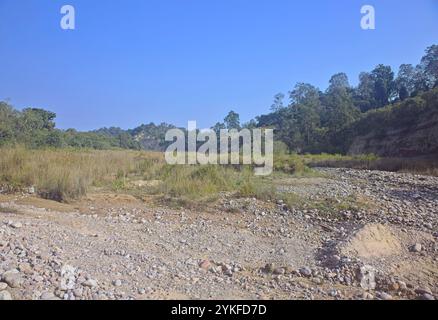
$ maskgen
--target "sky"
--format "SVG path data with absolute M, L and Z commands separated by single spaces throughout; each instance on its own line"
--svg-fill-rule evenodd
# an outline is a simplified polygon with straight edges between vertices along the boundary
M 274 95 L 279 92 L 288 93 L 297 82 L 309 82 L 324 91 L 332 74 L 344 71 L 355 85 L 360 71 L 371 71 L 379 62 L 396 68 L 403 63 L 417 64 L 427 47 L 438 42 L 438 1 L 434 0 L 308 0 L 304 1 L 284 0 L 39 0 L 0 0 L 0 100 L 7 100 L 17 108 L 36 107 L 56 112 L 58 128 L 65 129 L 91 130 L 103 127 L 116 126 L 126 129 L 150 122 L 165 122 L 186 127 L 189 120 L 197 120 L 199 128 L 207 128 L 219 121 L 231 110 L 238 112 L 243 122 L 268 112 Z M 376 30 L 362 30 L 360 23 L 362 16 L 360 9 L 365 4 L 373 5 L 376 12 Z M 60 26 L 62 6 L 67 4 L 75 7 L 75 30 L 63 30 Z

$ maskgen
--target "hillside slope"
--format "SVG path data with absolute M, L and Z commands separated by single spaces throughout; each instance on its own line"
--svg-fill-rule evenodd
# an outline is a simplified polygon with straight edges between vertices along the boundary
M 434 89 L 419 96 L 394 105 L 367 113 L 359 122 L 355 124 L 354 133 L 349 149 L 349 154 L 359 154 L 372 153 L 382 156 L 398 156 L 405 157 L 438 154 L 438 89 Z

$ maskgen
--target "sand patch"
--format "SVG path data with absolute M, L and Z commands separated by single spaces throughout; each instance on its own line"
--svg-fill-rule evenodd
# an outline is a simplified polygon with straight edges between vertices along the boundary
M 402 247 L 399 241 L 389 227 L 379 224 L 368 224 L 354 234 L 341 248 L 341 253 L 346 256 L 352 256 L 360 258 L 373 258 L 384 257 L 401 254 Z
M 107 193 L 109 194 L 91 194 L 87 196 L 85 200 L 98 203 L 103 203 L 116 205 L 123 204 L 137 204 L 140 202 L 138 199 L 131 195 L 123 194 L 113 194 Z

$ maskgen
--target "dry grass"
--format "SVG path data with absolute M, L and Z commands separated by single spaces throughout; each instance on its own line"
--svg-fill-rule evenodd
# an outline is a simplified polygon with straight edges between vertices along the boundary
M 353 158 L 349 157 L 322 155 L 316 156 L 276 155 L 274 159 L 274 175 L 267 177 L 255 177 L 252 166 L 227 166 L 209 165 L 205 166 L 185 165 L 173 166 L 166 164 L 163 153 L 119 150 L 115 151 L 77 150 L 29 150 L 21 147 L 0 149 L 0 190 L 12 192 L 19 191 L 33 187 L 41 197 L 62 202 L 80 198 L 95 189 L 126 193 L 142 198 L 152 195 L 167 202 L 182 205 L 200 204 L 214 200 L 223 192 L 229 192 L 238 197 L 253 197 L 263 200 L 281 200 L 291 204 L 298 203 L 294 197 L 278 193 L 275 180 L 286 175 L 290 177 L 315 176 L 315 172 L 308 168 L 308 164 L 316 165 L 356 167 L 370 169 L 384 165 L 385 170 L 419 170 L 419 162 L 413 162 L 388 160 L 367 156 Z M 421 173 L 436 174 L 438 166 L 434 166 L 427 162 L 422 162 Z
M 374 155 L 348 156 L 333 155 L 321 155 L 317 156 L 307 156 L 306 163 L 312 167 L 318 167 L 352 168 L 356 169 L 371 170 L 397 172 L 402 172 L 423 175 L 438 176 L 438 156 L 404 158 L 379 158 Z
M 0 149 L 0 186 L 9 191 L 16 191 L 33 186 L 42 197 L 59 201 L 77 198 L 86 194 L 91 186 L 104 186 L 118 179 L 127 177 L 131 173 L 137 171 L 141 161 L 141 154 L 131 151 L 86 151 L 64 150 L 29 150 L 24 148 Z
M 59 201 L 66 201 L 79 198 L 85 195 L 93 188 L 129 193 L 140 196 L 149 195 L 158 195 L 167 200 L 184 203 L 210 201 L 214 199 L 222 192 L 233 192 L 238 196 L 253 196 L 263 198 L 269 198 L 266 193 L 269 187 L 265 187 L 260 178 L 254 176 L 253 169 L 249 166 L 220 166 L 216 165 L 200 166 L 181 165 L 173 166 L 166 164 L 162 153 L 157 153 L 134 151 L 56 150 L 31 150 L 19 148 L 0 149 L 0 185 L 1 189 L 12 192 L 18 191 L 33 187 L 40 196 L 44 198 Z M 147 182 L 141 187 L 135 186 L 134 181 L 140 181 Z

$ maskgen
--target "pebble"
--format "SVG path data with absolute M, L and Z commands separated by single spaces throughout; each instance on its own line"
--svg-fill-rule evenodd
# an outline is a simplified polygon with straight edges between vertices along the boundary
M 200 268 L 205 270 L 209 270 L 211 266 L 211 265 L 210 261 L 206 260 L 203 260 L 199 265 Z
M 432 292 L 430 288 L 426 287 L 420 287 L 422 288 L 418 288 L 415 290 L 415 294 L 416 293 L 421 295 L 422 294 L 427 294 L 432 295 Z
M 384 292 L 380 292 L 378 295 L 380 299 L 385 300 L 393 300 L 393 297 L 389 294 Z
M 87 287 L 93 288 L 98 286 L 98 284 L 96 280 L 92 279 L 89 279 L 87 280 L 81 284 Z
M 358 280 L 360 284 L 361 287 L 365 290 L 374 290 L 376 287 L 375 274 L 375 270 L 372 266 L 367 265 L 360 267 L 360 268 L 358 272 Z
M 23 224 L 22 226 L 22 223 L 18 222 L 13 222 L 10 226 L 15 229 L 19 229 L 22 228 Z
M 12 298 L 11 294 L 7 291 L 0 291 L 0 300 L 12 300 Z
M 411 247 L 411 251 L 414 252 L 421 252 L 422 250 L 422 245 L 419 243 L 417 243 Z
M 285 274 L 285 271 L 287 271 L 283 268 L 276 268 L 273 272 L 273 274 L 277 275 L 281 275 Z
M 54 293 L 50 292 L 43 292 L 40 297 L 40 300 L 58 300 L 58 299 L 55 295 Z
M 82 288 L 78 288 L 73 290 L 73 295 L 74 293 L 75 297 L 81 298 L 83 295 L 83 290 Z
M 422 300 L 426 300 L 433 301 L 435 300 L 435 297 L 433 295 L 426 293 L 424 293 L 421 297 Z
M 312 270 L 308 267 L 302 267 L 304 268 L 300 268 L 299 271 L 300 274 L 306 277 L 310 277 L 312 274 Z
M 3 281 L 7 283 L 11 288 L 20 288 L 23 283 L 23 280 L 21 276 L 17 270 L 16 269 L 5 272 L 3 275 Z
M 365 292 L 362 294 L 362 298 L 367 300 L 371 300 L 375 298 L 374 297 L 371 293 L 367 292 Z

